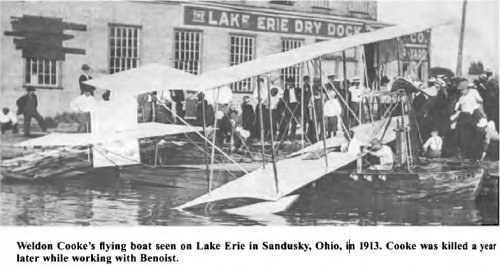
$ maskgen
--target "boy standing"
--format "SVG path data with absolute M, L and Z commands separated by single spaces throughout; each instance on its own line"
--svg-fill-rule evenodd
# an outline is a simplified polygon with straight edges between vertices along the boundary
M 426 152 L 427 157 L 430 158 L 440 158 L 441 156 L 442 143 L 442 138 L 438 135 L 438 131 L 434 129 L 431 133 L 431 137 L 426 141 L 423 147 Z

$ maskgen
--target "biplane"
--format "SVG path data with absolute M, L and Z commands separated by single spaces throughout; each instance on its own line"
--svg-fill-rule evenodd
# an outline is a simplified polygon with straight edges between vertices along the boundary
M 17 144 L 24 147 L 29 146 L 85 146 L 93 150 L 93 167 L 114 167 L 136 164 L 140 161 L 138 139 L 177 134 L 192 133 L 202 139 L 205 145 L 205 164 L 208 181 L 208 192 L 182 204 L 174 209 L 183 210 L 206 203 L 237 198 L 251 198 L 259 202 L 224 210 L 230 213 L 240 214 L 273 213 L 282 212 L 293 204 L 300 195 L 295 193 L 301 188 L 359 159 L 359 155 L 334 150 L 348 140 L 340 136 L 327 139 L 324 134 L 318 137 L 318 142 L 313 144 L 302 134 L 302 148 L 290 154 L 285 158 L 278 159 L 274 138 L 271 134 L 270 155 L 266 153 L 265 142 L 261 126 L 260 138 L 262 158 L 258 164 L 252 163 L 251 171 L 214 143 L 217 132 L 217 121 L 213 126 L 214 131 L 212 140 L 207 136 L 205 127 L 194 127 L 175 113 L 169 106 L 162 104 L 184 125 L 179 125 L 152 123 L 138 124 L 134 96 L 153 91 L 180 90 L 213 95 L 216 100 L 222 86 L 250 78 L 260 77 L 272 72 L 298 64 L 308 64 L 319 69 L 319 76 L 323 82 L 325 76 L 321 68 L 321 56 L 368 44 L 387 40 L 426 30 L 446 23 L 423 22 L 416 25 L 403 25 L 393 26 L 344 38 L 315 43 L 292 50 L 259 58 L 242 64 L 193 76 L 177 70 L 172 72 L 165 67 L 154 64 L 87 81 L 88 85 L 111 91 L 114 103 L 97 112 L 92 118 L 95 122 L 92 133 L 69 134 L 53 134 Z M 385 144 L 397 140 L 408 148 L 410 136 L 404 129 L 409 127 L 411 119 L 404 111 L 397 116 L 391 116 L 391 112 L 377 120 L 372 119 L 363 124 L 361 113 L 357 114 L 347 107 L 346 99 L 339 97 L 354 119 L 358 120 L 358 125 L 351 128 L 365 146 L 372 138 L 380 138 Z M 232 167 L 243 175 L 215 188 L 213 184 L 213 172 L 217 167 L 213 158 L 216 152 L 222 155 L 228 163 L 222 167 L 226 169 Z M 378 173 L 358 172 L 353 178 L 366 180 L 375 178 L 381 180 L 392 174 L 388 173 Z M 104 110 L 120 112 L 125 116 L 133 117 L 130 121 L 119 121 L 109 120 Z M 258 103 L 264 102 L 271 93 L 258 86 Z M 461 179 L 456 181 L 468 180 L 467 187 L 478 185 L 480 181 L 479 172 L 474 177 Z M 406 158 L 410 158 L 412 152 L 406 147 L 403 152 Z M 404 108 L 400 102 L 391 108 Z M 262 126 L 263 112 L 260 108 L 260 121 Z M 304 128 L 305 121 L 296 121 Z M 302 100 L 301 107 L 303 113 L 305 104 Z M 326 89 L 321 81 L 322 91 Z M 323 92 L 320 97 L 328 97 Z M 404 102 L 406 97 L 399 97 Z

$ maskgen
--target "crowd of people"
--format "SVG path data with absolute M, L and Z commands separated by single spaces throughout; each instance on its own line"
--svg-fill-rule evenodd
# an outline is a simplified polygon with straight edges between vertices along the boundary
M 278 141 L 296 141 L 298 134 L 303 134 L 306 141 L 312 144 L 324 138 L 329 138 L 348 132 L 348 128 L 358 125 L 362 96 L 370 91 L 357 77 L 344 83 L 331 74 L 323 85 L 320 77 L 303 76 L 299 87 L 295 78 L 289 78 L 269 80 L 258 78 L 253 86 L 253 96 L 243 96 L 240 109 L 231 104 L 231 90 L 226 86 L 223 95 L 224 101 L 215 101 L 211 95 L 202 93 L 192 94 L 181 91 L 155 92 L 138 96 L 139 122 L 157 121 L 167 123 L 181 123 L 177 118 L 185 118 L 196 126 L 217 127 L 218 131 L 217 143 L 231 142 L 237 148 L 250 139 L 259 139 Z M 419 89 L 412 94 L 412 105 L 415 112 L 421 144 L 421 150 L 429 157 L 448 156 L 458 154 L 471 159 L 484 159 L 488 153 L 490 140 L 498 140 L 499 111 L 498 78 L 493 77 L 491 71 L 487 71 L 471 82 L 465 78 L 438 76 L 430 78 L 426 84 L 411 82 Z M 37 110 L 38 102 L 34 87 L 27 87 L 27 93 L 17 100 L 17 114 L 4 107 L 0 116 L 2 134 L 11 129 L 17 134 L 17 115 L 23 114 L 24 118 L 24 133 L 29 136 L 32 117 L 36 120 L 42 130 L 46 130 L 44 119 Z M 76 114 L 79 132 L 90 132 L 90 113 L 95 103 L 94 88 L 82 82 L 91 79 L 89 66 L 85 63 L 81 68 L 83 72 L 79 79 L 80 93 L 70 104 L 71 108 Z M 392 100 L 390 96 L 381 95 L 378 100 L 377 111 L 382 113 L 389 108 Z M 379 91 L 393 91 L 395 79 L 390 79 L 384 76 L 380 78 Z M 104 100 L 109 100 L 109 91 L 102 95 Z
M 420 92 L 416 95 L 413 105 L 416 112 L 421 138 L 431 138 L 422 145 L 424 150 L 430 157 L 449 156 L 457 155 L 470 159 L 484 159 L 490 149 L 491 158 L 498 158 L 498 150 L 495 151 L 494 147 L 489 145 L 491 139 L 498 140 L 498 114 L 499 110 L 498 79 L 493 77 L 491 71 L 487 71 L 480 75 L 478 80 L 470 81 L 465 78 L 458 77 L 448 78 L 441 76 L 429 79 L 427 86 L 421 85 Z
M 330 76 L 330 82 L 322 85 L 319 78 L 314 78 L 311 85 L 310 76 L 304 76 L 302 87 L 296 85 L 295 79 L 289 78 L 285 79 L 283 89 L 279 84 L 279 80 L 270 81 L 269 85 L 265 79 L 259 78 L 254 88 L 253 98 L 247 95 L 243 96 L 241 105 L 239 109 L 234 106 L 220 106 L 216 109 L 222 112 L 217 123 L 222 135 L 232 135 L 237 128 L 240 136 L 242 132 L 251 139 L 261 139 L 279 141 L 293 141 L 297 139 L 299 124 L 308 142 L 314 143 L 322 139 L 323 135 L 327 138 L 337 135 L 340 130 L 339 125 L 343 109 L 337 95 L 341 91 L 340 87 L 335 88 L 334 82 L 334 76 Z M 214 119 L 211 114 L 214 109 L 213 105 L 206 101 L 202 92 L 198 98 L 198 103 L 196 125 L 214 125 Z

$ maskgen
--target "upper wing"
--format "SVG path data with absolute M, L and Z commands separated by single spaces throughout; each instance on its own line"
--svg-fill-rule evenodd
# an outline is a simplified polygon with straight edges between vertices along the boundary
M 178 86 L 184 90 L 193 90 L 200 91 L 206 89 L 211 89 L 276 70 L 285 68 L 300 63 L 317 58 L 324 55 L 371 43 L 387 40 L 426 30 L 430 28 L 451 23 L 440 21 L 420 20 L 418 24 L 392 26 L 385 28 L 348 37 L 321 42 L 303 46 L 299 48 L 284 52 L 263 57 L 234 66 L 222 69 L 210 71 L 185 81 Z

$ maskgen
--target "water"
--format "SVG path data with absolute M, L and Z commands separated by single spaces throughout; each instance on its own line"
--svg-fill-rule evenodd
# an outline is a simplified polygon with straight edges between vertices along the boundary
M 170 208 L 204 191 L 199 185 L 191 187 L 173 187 L 127 182 L 112 176 L 83 176 L 70 179 L 59 179 L 31 183 L 3 182 L 1 189 L 1 225 L 192 225 L 331 225 L 354 224 L 370 225 L 381 224 L 410 225 L 463 225 L 498 224 L 498 198 L 485 198 L 474 201 L 462 201 L 445 202 L 429 200 L 411 202 L 398 202 L 372 191 L 365 194 L 353 195 L 341 194 L 333 196 L 331 186 L 335 185 L 335 176 L 328 176 L 318 182 L 315 188 L 309 187 L 301 190 L 301 196 L 294 206 L 284 214 L 249 218 L 225 214 L 214 209 L 225 207 L 228 203 L 217 204 L 210 210 L 201 209 L 191 213 L 175 211 Z M 204 176 L 203 171 L 182 172 L 169 170 L 162 173 L 171 172 L 180 184 L 187 184 L 186 180 L 196 180 L 203 185 Z
M 218 210 L 240 203 L 242 201 L 230 201 L 204 206 L 191 212 L 180 212 L 171 208 L 206 192 L 207 182 L 204 170 L 187 170 L 160 168 L 133 167 L 125 169 L 118 175 L 116 171 L 110 169 L 72 178 L 58 178 L 33 182 L 26 182 L 3 180 L 1 186 L 1 225 L 71 225 L 96 226 L 111 225 L 120 226 L 149 225 L 175 226 L 194 225 L 345 225 L 349 224 L 366 225 L 481 225 L 498 224 L 498 195 L 484 197 L 474 200 L 463 199 L 461 194 L 450 195 L 448 199 L 441 199 L 428 198 L 419 200 L 403 201 L 388 195 L 384 190 L 368 187 L 352 189 L 343 175 L 328 175 L 317 182 L 298 191 L 301 195 L 296 203 L 287 211 L 281 214 L 256 217 L 246 217 L 227 214 Z M 216 172 L 215 185 L 225 183 L 235 177 L 227 173 Z M 180 153 L 185 147 L 174 153 L 179 162 L 187 155 Z M 411 187 L 415 185 L 411 183 L 402 186 Z

